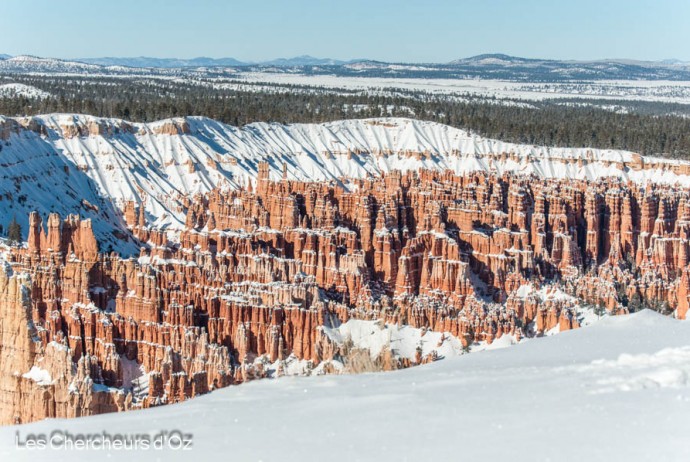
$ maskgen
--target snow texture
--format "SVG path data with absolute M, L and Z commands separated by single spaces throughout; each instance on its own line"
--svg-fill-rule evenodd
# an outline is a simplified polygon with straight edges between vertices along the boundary
M 31 379 L 39 385 L 50 385 L 52 381 L 50 374 L 48 371 L 37 366 L 32 366 L 32 368 L 26 373 L 22 375 L 25 378 Z
M 0 98 L 6 98 L 21 97 L 37 99 L 47 98 L 51 96 L 51 94 L 30 85 L 16 83 L 0 84 Z
M 525 461 L 636 461 L 651 460 L 680 461 L 689 460 L 690 390 L 687 376 L 690 365 L 690 324 L 645 311 L 632 315 L 607 318 L 591 326 L 550 337 L 534 339 L 509 348 L 466 355 L 396 372 L 338 376 L 294 377 L 258 381 L 223 389 L 181 404 L 132 412 L 68 420 L 50 420 L 19 427 L 0 428 L 0 456 L 7 460 L 92 460 L 96 457 L 112 460 L 139 460 L 162 458 L 168 461 L 211 458 L 226 453 L 230 460 L 328 461 L 498 460 Z M 59 428 L 74 433 L 110 432 L 135 433 L 177 429 L 194 434 L 194 452 L 179 451 L 138 453 L 112 451 L 92 452 L 16 451 L 13 446 L 17 429 L 24 435 Z
M 440 358 L 453 357 L 464 353 L 461 341 L 448 332 L 443 333 L 406 326 L 400 326 L 393 324 L 382 324 L 377 321 L 368 321 L 351 319 L 336 328 L 323 328 L 328 337 L 337 344 L 342 345 L 351 340 L 353 348 L 369 350 L 372 359 L 376 359 L 384 349 L 390 349 L 394 357 L 406 358 L 415 361 L 418 347 L 423 358 L 433 353 Z
M 513 144 L 485 138 L 441 124 L 400 118 L 349 120 L 320 124 L 293 124 L 257 123 L 238 128 L 200 117 L 162 121 L 146 124 L 127 124 L 117 119 L 101 119 L 84 115 L 52 114 L 33 118 L 43 134 L 26 130 L 11 134 L 7 142 L 0 142 L 3 163 L 0 188 L 12 196 L 0 202 L 0 216 L 6 223 L 15 215 L 26 232 L 29 211 L 37 210 L 44 216 L 53 211 L 66 215 L 74 212 L 91 219 L 102 247 L 109 245 L 122 252 L 139 252 L 132 243 L 124 244 L 113 238 L 111 230 L 125 228 L 122 212 L 126 201 L 144 202 L 148 222 L 159 228 L 179 229 L 183 227 L 185 211 L 180 198 L 218 188 L 237 188 L 256 181 L 259 161 L 267 161 L 271 167 L 271 179 L 279 180 L 285 163 L 288 179 L 340 181 L 344 177 L 365 177 L 395 170 L 448 169 L 461 173 L 479 170 L 501 173 L 507 171 L 547 178 L 595 179 L 610 176 L 642 183 L 653 182 L 690 186 L 690 177 L 674 170 L 683 161 L 643 158 L 630 152 L 611 150 L 555 148 Z M 103 135 L 72 136 L 66 131 L 96 123 L 103 127 Z M 655 162 L 659 167 L 639 170 L 620 168 L 609 162 L 630 163 L 638 159 Z M 162 134 L 162 126 L 188 123 L 189 133 Z M 490 159 L 487 154 L 509 154 L 505 160 Z

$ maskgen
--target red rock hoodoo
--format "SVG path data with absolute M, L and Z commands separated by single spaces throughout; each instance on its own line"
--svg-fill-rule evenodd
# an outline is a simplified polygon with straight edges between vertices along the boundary
M 690 233 L 690 192 L 657 185 L 644 186 L 618 181 L 547 180 L 526 176 L 424 171 L 401 173 L 396 171 L 375 179 L 343 179 L 342 183 L 270 181 L 265 163 L 254 186 L 243 190 L 217 190 L 188 200 L 186 227 L 176 236 L 149 226 L 139 204 L 126 204 L 123 213 L 134 235 L 143 243 L 138 259 L 100 253 L 90 222 L 71 217 L 31 215 L 27 247 L 12 248 L 0 273 L 0 424 L 27 422 L 43 418 L 79 416 L 176 402 L 222 387 L 267 375 L 265 366 L 297 357 L 316 365 L 342 354 L 321 331 L 351 319 L 378 320 L 448 333 L 467 345 L 508 335 L 523 337 L 579 327 L 578 306 L 621 313 L 647 306 L 685 318 L 689 307 L 688 240 Z M 388 354 L 384 368 L 404 367 L 412 364 Z M 159 128 L 183 133 L 189 127 L 172 125 Z

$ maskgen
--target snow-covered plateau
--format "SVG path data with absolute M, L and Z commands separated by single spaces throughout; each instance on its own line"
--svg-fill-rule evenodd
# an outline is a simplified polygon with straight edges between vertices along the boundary
M 184 403 L 145 410 L 68 420 L 47 420 L 32 424 L 0 428 L 0 454 L 3 460 L 22 461 L 91 460 L 104 457 L 108 460 L 207 460 L 223 454 L 227 460 L 300 461 L 322 460 L 403 461 L 465 459 L 527 461 L 684 461 L 690 459 L 688 432 L 690 425 L 690 325 L 646 310 L 636 314 L 606 318 L 589 327 L 521 343 L 513 347 L 450 358 L 424 366 L 387 373 L 310 377 L 291 377 L 253 382 L 223 389 Z M 164 450 L 129 450 L 17 449 L 16 439 L 23 443 L 30 435 L 49 435 L 56 430 L 74 435 L 148 434 L 153 438 L 162 431 L 178 430 L 192 437 L 191 451 L 169 449 L 178 444 L 174 437 Z
M 473 78 L 462 79 L 452 78 L 408 78 L 392 76 L 384 77 L 369 77 L 330 75 L 313 75 L 300 73 L 252 71 L 238 73 L 232 77 L 240 82 L 262 84 L 265 88 L 271 85 L 292 85 L 316 87 L 323 89 L 361 91 L 371 94 L 394 94 L 398 91 L 419 92 L 460 98 L 469 96 L 494 98 L 503 104 L 516 104 L 514 100 L 527 101 L 541 101 L 547 99 L 590 99 L 634 101 L 648 101 L 685 104 L 690 103 L 690 82 L 657 80 L 614 80 L 553 82 L 545 83 Z M 262 88 L 257 86 L 256 91 Z
M 397 94 L 401 92 L 440 95 L 462 100 L 468 97 L 484 97 L 497 104 L 516 104 L 515 100 L 536 101 L 556 99 L 621 100 L 687 104 L 690 100 L 690 67 L 684 62 L 649 62 L 625 60 L 585 61 L 561 61 L 530 59 L 500 55 L 483 55 L 442 64 L 389 63 L 365 60 L 347 62 L 330 59 L 319 59 L 307 56 L 248 64 L 231 58 L 221 59 L 96 58 L 73 61 L 31 56 L 14 56 L 0 55 L 0 73 L 8 76 L 101 78 L 142 79 L 160 83 L 172 79 L 180 83 L 233 90 L 272 91 L 288 88 L 292 92 L 302 91 L 295 86 L 337 93 L 357 91 L 367 94 Z

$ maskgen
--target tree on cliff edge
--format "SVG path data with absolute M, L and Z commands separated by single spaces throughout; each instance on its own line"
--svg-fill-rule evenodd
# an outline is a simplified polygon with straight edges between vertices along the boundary
M 16 243 L 21 242 L 22 238 L 21 233 L 21 228 L 20 224 L 16 221 L 16 217 L 13 217 L 11 221 L 8 226 L 8 240 L 12 243 Z

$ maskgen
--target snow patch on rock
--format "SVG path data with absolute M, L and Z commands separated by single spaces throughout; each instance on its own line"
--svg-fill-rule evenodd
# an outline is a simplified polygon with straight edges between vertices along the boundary
M 33 366 L 28 372 L 23 374 L 22 377 L 27 378 L 34 381 L 39 385 L 49 385 L 53 382 L 50 374 L 48 371 L 37 366 Z
M 339 346 L 351 341 L 354 348 L 368 350 L 372 359 L 376 359 L 386 349 L 390 350 L 394 357 L 404 358 L 415 361 L 418 351 L 423 358 L 431 355 L 438 357 L 451 357 L 463 354 L 464 350 L 461 341 L 448 332 L 443 333 L 407 326 L 399 326 L 395 324 L 385 324 L 381 322 L 351 319 L 336 328 L 323 327 L 323 332 Z

